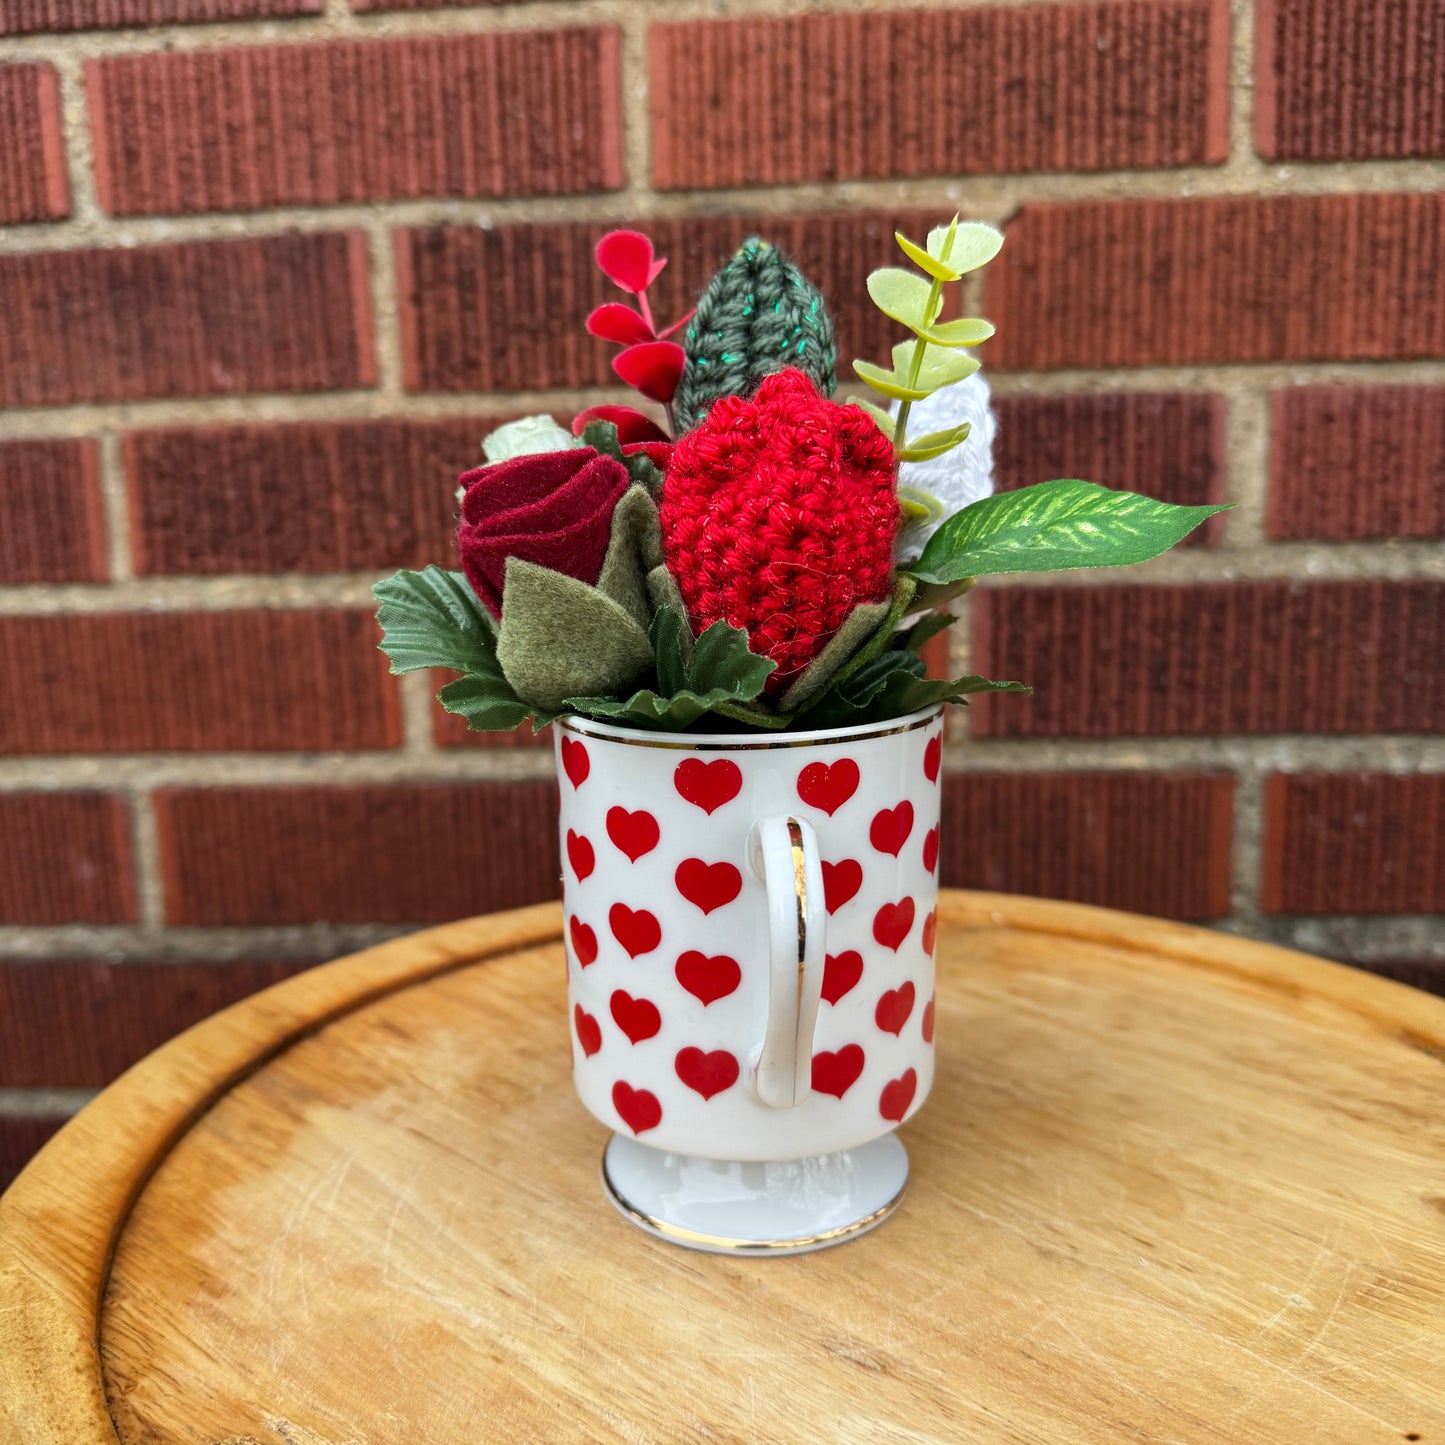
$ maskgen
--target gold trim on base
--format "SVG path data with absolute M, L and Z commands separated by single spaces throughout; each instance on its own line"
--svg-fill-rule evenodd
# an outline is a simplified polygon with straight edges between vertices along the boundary
M 897 1193 L 881 1207 L 864 1217 L 849 1224 L 813 1235 L 783 1240 L 744 1240 L 697 1231 L 648 1215 L 625 1199 L 608 1174 L 605 1146 L 600 1173 L 605 1190 L 616 1207 L 633 1222 L 647 1231 L 679 1244 L 717 1252 L 761 1255 L 780 1254 L 824 1247 L 843 1242 L 880 1224 L 898 1207 L 907 1191 L 907 1176 Z

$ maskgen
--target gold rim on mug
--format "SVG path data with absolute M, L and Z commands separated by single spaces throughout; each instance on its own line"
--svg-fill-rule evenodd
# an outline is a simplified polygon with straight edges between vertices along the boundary
M 566 732 L 623 745 L 685 751 L 745 751 L 794 748 L 833 743 L 851 743 L 906 733 L 929 725 L 943 712 L 940 704 L 921 712 L 908 715 L 885 726 L 865 724 L 830 730 L 817 730 L 789 735 L 777 734 L 753 741 L 757 734 L 744 733 L 730 734 L 664 735 L 623 728 L 576 717 L 559 718 L 554 725 Z

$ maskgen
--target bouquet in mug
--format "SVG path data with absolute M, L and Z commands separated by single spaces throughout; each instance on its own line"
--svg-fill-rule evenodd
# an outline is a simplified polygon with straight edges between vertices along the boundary
M 750 240 L 709 280 L 693 311 L 659 330 L 647 293 L 666 263 L 640 233 L 614 230 L 596 245 L 598 266 L 634 303 L 608 302 L 588 317 L 589 332 L 622 348 L 612 363 L 619 378 L 657 406 L 667 423 L 630 406 L 593 406 L 564 427 L 546 415 L 512 423 L 486 437 L 484 464 L 460 477 L 459 570 L 402 571 L 375 586 L 383 647 L 396 673 L 435 667 L 459 674 L 438 696 L 474 730 L 506 730 L 572 715 L 643 729 L 717 732 L 828 729 L 876 722 L 987 692 L 1028 692 L 1021 681 L 927 677 L 920 646 L 955 620 L 947 605 L 986 575 L 1130 564 L 1158 556 L 1220 507 L 1174 505 L 1080 480 L 1053 480 L 991 496 L 992 414 L 974 350 L 994 333 L 987 320 L 945 317 L 950 287 L 997 256 L 1004 239 L 992 226 L 953 219 L 919 242 L 896 235 L 907 265 L 874 270 L 866 284 L 872 303 L 907 332 L 886 366 L 856 360 L 853 372 L 881 401 L 836 399 L 834 329 L 823 297 L 786 255 L 758 238 Z

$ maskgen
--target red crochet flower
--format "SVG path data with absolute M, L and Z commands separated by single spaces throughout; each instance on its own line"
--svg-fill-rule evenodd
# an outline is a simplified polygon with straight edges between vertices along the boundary
M 592 584 L 598 579 L 609 542 L 613 510 L 630 483 L 623 464 L 588 447 L 549 453 L 526 454 L 464 473 L 459 480 L 465 491 L 458 542 L 462 567 L 476 594 L 496 617 L 501 616 L 506 559 L 514 556 Z
M 667 564 L 678 584 L 697 632 L 720 620 L 749 631 L 751 648 L 779 664 L 767 685 L 770 693 L 782 692 L 825 646 L 856 604 L 886 600 L 890 592 L 894 543 L 900 520 L 891 443 L 862 409 L 822 399 L 807 376 L 792 368 L 767 377 L 750 400 L 725 396 L 713 406 L 704 423 L 675 443 L 660 506 Z

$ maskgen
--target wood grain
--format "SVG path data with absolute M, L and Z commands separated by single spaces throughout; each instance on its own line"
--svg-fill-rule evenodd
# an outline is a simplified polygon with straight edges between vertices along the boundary
M 1351 970 L 1196 929 L 1067 905 L 956 892 L 944 896 L 940 959 L 939 1076 L 931 1102 L 904 1132 L 915 1169 L 899 1216 L 864 1241 L 801 1259 L 739 1260 L 689 1254 L 646 1238 L 604 1205 L 596 1174 L 604 1133 L 571 1095 L 557 911 L 541 908 L 431 931 L 292 980 L 203 1024 L 139 1065 L 60 1134 L 0 1204 L 0 1438 L 82 1445 L 97 1441 L 303 1445 L 456 1440 L 1024 1442 L 1445 1441 L 1445 1003 Z

